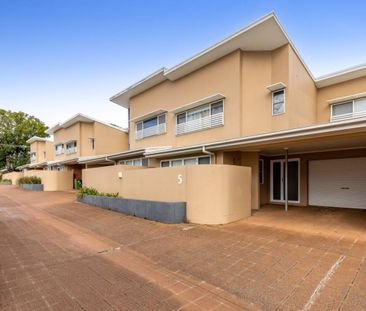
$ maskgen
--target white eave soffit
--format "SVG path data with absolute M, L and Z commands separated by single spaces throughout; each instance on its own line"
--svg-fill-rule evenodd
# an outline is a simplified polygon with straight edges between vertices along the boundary
M 223 94 L 219 93 L 212 95 L 209 96 L 190 103 L 180 106 L 174 109 L 169 111 L 170 112 L 177 114 L 178 113 L 189 110 L 202 105 L 206 104 L 226 98 L 225 97 Z

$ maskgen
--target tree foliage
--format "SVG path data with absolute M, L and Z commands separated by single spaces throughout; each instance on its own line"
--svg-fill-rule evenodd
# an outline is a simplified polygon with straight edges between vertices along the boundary
M 29 163 L 29 147 L 26 142 L 30 138 L 33 136 L 45 137 L 49 136 L 44 132 L 48 129 L 45 124 L 37 118 L 34 117 L 23 112 L 13 112 L 8 110 L 0 109 L 0 168 L 7 168 L 8 170 L 12 170 L 19 166 Z

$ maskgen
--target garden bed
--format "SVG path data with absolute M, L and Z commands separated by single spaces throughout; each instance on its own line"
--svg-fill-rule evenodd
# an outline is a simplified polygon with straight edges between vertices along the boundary
M 0 181 L 0 185 L 12 185 L 12 182 L 10 181 Z
M 142 200 L 128 199 L 116 197 L 112 197 L 93 195 L 87 195 L 83 194 L 77 198 L 78 201 L 83 203 L 124 213 L 138 217 L 165 223 L 182 223 L 186 221 L 186 202 L 165 202 Z

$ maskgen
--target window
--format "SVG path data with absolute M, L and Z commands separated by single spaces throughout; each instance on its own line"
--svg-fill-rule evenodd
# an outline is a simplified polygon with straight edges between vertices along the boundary
M 224 104 L 223 99 L 214 103 L 206 104 L 178 114 L 176 116 L 176 134 L 179 135 L 186 133 L 219 126 L 223 125 L 224 121 Z
M 93 151 L 95 148 L 95 138 L 90 138 L 91 142 L 91 145 Z
M 36 161 L 36 153 L 35 152 L 31 152 L 30 155 L 30 161 L 32 162 Z
M 127 165 L 132 166 L 148 166 L 148 159 L 146 158 L 139 158 L 135 159 L 123 160 L 119 161 L 119 164 Z
M 285 91 L 284 89 L 282 90 L 276 91 L 272 93 L 272 114 L 273 116 L 281 114 L 285 112 Z
M 167 115 L 163 114 L 158 116 L 141 121 L 136 122 L 135 127 L 135 139 L 140 139 L 151 136 L 155 135 L 159 135 L 165 133 L 166 131 L 166 116 Z
M 211 159 L 210 156 L 199 156 L 201 157 L 196 157 L 184 158 L 168 160 L 164 160 L 160 162 L 160 166 L 163 167 L 181 166 L 184 165 L 194 165 L 209 164 L 211 163 Z
M 61 142 L 61 144 L 57 144 L 55 147 L 55 153 L 56 155 L 60 155 L 63 154 L 64 150 L 64 146 Z
M 264 161 L 265 160 L 261 159 L 259 161 L 259 182 L 260 184 L 264 184 Z
M 333 104 L 331 107 L 331 121 L 336 121 L 343 120 L 351 118 L 363 117 L 366 116 L 366 97 L 362 97 L 357 99 L 342 103 Z
M 73 141 L 66 143 L 66 154 L 70 154 L 78 152 L 77 151 L 77 143 L 76 141 Z

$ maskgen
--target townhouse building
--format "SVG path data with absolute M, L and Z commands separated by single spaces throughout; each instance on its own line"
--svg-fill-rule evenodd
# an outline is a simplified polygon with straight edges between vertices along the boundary
M 219 164 L 251 167 L 251 208 L 256 209 L 265 204 L 302 205 L 360 208 L 366 208 L 366 65 L 340 71 L 323 77 L 315 78 L 304 62 L 275 15 L 271 13 L 196 55 L 169 69 L 163 68 L 115 95 L 111 97 L 111 101 L 129 110 L 130 150 L 111 156 L 120 163 L 164 168 L 184 165 Z

